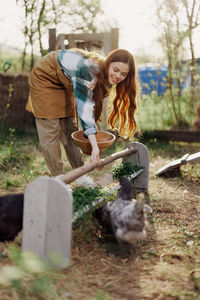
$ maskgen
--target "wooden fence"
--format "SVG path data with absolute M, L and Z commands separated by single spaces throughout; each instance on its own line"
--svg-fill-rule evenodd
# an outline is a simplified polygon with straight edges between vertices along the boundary
M 18 130 L 27 131 L 34 131 L 35 125 L 34 118 L 32 114 L 25 110 L 26 103 L 28 98 L 29 90 L 28 78 L 28 74 L 24 73 L 0 73 L 0 127 L 4 126 L 8 128 L 13 128 Z

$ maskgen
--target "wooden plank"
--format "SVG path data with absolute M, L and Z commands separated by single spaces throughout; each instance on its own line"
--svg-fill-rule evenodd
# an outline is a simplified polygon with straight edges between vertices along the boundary
M 200 159 L 200 152 L 196 152 L 198 153 L 191 154 L 186 160 L 188 162 L 192 162 Z
M 95 40 L 99 40 L 103 39 L 104 33 L 81 33 L 79 34 L 65 34 L 65 39 L 67 39 L 67 40 L 71 38 L 73 38 L 75 40 L 92 41 Z
M 49 52 L 56 50 L 56 29 L 54 28 L 50 29 L 49 30 Z
M 179 159 L 172 161 L 167 164 L 159 169 L 156 173 L 155 175 L 158 176 L 166 173 L 173 170 L 173 169 L 180 168 L 180 166 L 189 162 L 195 161 L 199 159 L 200 159 L 200 152 L 198 152 L 196 153 L 191 155 L 187 154 L 183 155 L 183 157 Z

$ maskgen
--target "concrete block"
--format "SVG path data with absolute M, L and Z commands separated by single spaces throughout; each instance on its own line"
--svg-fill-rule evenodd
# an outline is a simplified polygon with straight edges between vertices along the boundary
M 58 180 L 45 176 L 41 176 L 30 183 L 25 190 L 24 205 L 23 227 L 22 246 L 22 251 L 30 251 L 34 253 L 49 264 L 58 268 L 64 268 L 68 266 L 71 252 L 71 241 L 72 219 L 72 203 L 73 205 L 72 191 L 69 186 Z
M 127 145 L 127 147 L 131 146 L 137 149 L 137 152 L 132 154 L 128 156 L 123 158 L 123 162 L 125 162 L 125 161 L 130 163 L 133 165 L 138 165 L 144 167 L 143 172 L 137 176 L 135 180 L 134 179 L 133 187 L 136 191 L 148 193 L 149 172 L 149 152 L 147 147 L 143 144 L 139 142 L 134 142 Z

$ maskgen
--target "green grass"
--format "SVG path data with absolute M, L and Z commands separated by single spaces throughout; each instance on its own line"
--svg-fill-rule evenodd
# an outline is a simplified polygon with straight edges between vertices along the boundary
M 42 155 L 38 147 L 38 140 L 37 133 L 24 133 L 11 130 L 1 133 L 0 148 L 0 189 L 7 191 L 20 191 L 24 189 L 28 183 L 37 177 L 46 175 L 51 176 Z M 179 143 L 174 141 L 170 141 L 154 139 L 141 139 L 140 142 L 147 146 L 151 158 L 158 156 L 169 159 L 180 157 L 186 153 L 188 153 L 188 143 Z M 101 157 L 105 157 L 113 153 L 123 150 L 132 141 L 125 140 L 116 142 L 103 153 Z M 63 148 L 62 152 L 65 173 L 72 169 L 71 168 L 67 160 Z M 198 152 L 198 144 L 190 144 L 190 154 Z M 191 176 L 195 177 L 195 171 L 193 166 L 191 165 L 188 171 Z M 104 167 L 103 172 L 107 172 L 110 173 L 110 165 Z M 98 177 L 99 171 L 95 170 L 91 173 Z M 83 158 L 88 161 L 88 156 Z
M 160 96 L 154 93 L 149 96 L 145 96 L 139 101 L 138 110 L 136 114 L 136 118 L 142 131 L 157 130 L 167 130 L 173 128 L 179 128 L 177 123 L 172 109 L 172 104 L 169 95 L 167 94 Z M 188 127 L 193 127 L 194 122 L 197 118 L 196 109 L 192 113 L 191 110 L 191 106 L 188 100 L 187 94 L 179 98 L 176 98 L 176 111 L 180 120 L 180 124 L 185 125 L 188 129 Z M 195 108 L 196 108 L 197 102 L 193 104 Z

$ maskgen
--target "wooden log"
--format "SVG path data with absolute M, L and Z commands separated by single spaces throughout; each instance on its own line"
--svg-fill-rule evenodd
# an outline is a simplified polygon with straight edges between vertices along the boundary
M 56 50 L 56 28 L 52 28 L 50 29 L 49 30 L 49 52 Z
M 89 163 L 81 167 L 75 169 L 60 177 L 60 180 L 67 184 L 71 183 L 72 182 L 79 177 L 93 170 L 93 169 L 101 167 L 106 165 L 117 159 L 125 157 L 137 152 L 136 148 L 131 146 L 126 149 L 116 153 L 112 154 L 111 155 L 99 160 L 93 162 L 89 162 Z

